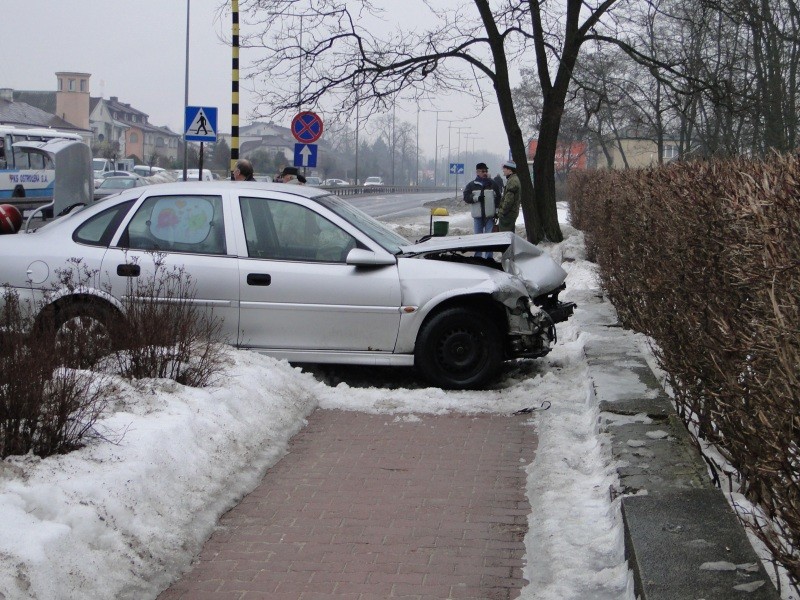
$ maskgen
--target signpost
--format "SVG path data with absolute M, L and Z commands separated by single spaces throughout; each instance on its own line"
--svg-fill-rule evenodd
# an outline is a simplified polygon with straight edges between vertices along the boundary
M 296 143 L 294 151 L 294 166 L 299 167 L 304 167 L 315 168 L 317 163 L 317 152 L 318 146 L 315 144 L 310 144 Z
M 308 111 L 304 111 L 297 114 L 293 119 L 291 125 L 291 130 L 292 134 L 299 143 L 295 144 L 294 159 L 294 166 L 304 168 L 308 167 L 312 168 L 316 167 L 318 146 L 314 144 L 322 135 L 324 129 L 322 119 L 315 113 Z
M 185 110 L 185 119 L 184 138 L 186 142 L 191 141 L 200 141 L 199 164 L 199 174 L 198 179 L 202 181 L 203 165 L 203 146 L 204 142 L 215 142 L 217 138 L 217 107 L 207 107 L 187 106 Z
M 297 114 L 293 119 L 291 125 L 291 130 L 293 135 L 298 142 L 309 144 L 316 142 L 322 136 L 323 130 L 323 123 L 321 118 L 315 113 L 309 111 L 305 111 Z
M 449 163 L 449 170 L 450 174 L 455 174 L 456 176 L 455 182 L 456 192 L 456 199 L 458 196 L 458 176 L 463 175 L 465 171 L 465 167 L 464 163 Z

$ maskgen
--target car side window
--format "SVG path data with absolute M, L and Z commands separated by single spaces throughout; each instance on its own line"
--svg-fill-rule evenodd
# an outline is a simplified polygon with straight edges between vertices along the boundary
M 169 252 L 182 252 L 217 255 L 226 254 L 222 200 L 220 196 L 154 196 L 145 200 L 134 215 L 120 241 L 121 246 L 133 249 Z
M 134 203 L 133 200 L 115 206 L 99 213 L 86 220 L 77 228 L 73 234 L 73 240 L 78 243 L 96 246 L 108 246 L 122 220 Z
M 357 246 L 357 241 L 349 234 L 314 211 L 302 205 L 270 199 L 242 198 L 240 201 L 249 257 L 279 260 L 344 263 L 349 251 Z

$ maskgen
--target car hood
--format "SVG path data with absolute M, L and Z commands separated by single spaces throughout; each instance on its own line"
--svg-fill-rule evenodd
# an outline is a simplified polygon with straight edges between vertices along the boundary
M 492 233 L 461 236 L 448 236 L 434 237 L 419 243 L 401 247 L 402 253 L 407 256 L 422 256 L 435 259 L 437 254 L 461 253 L 482 250 L 488 250 L 502 253 L 501 264 L 505 272 L 522 280 L 532 298 L 552 291 L 564 283 L 567 273 L 546 251 L 511 232 Z

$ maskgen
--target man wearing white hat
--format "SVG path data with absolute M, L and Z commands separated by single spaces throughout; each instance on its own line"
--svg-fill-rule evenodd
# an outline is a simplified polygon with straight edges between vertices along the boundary
M 507 180 L 498 210 L 498 223 L 500 231 L 515 231 L 515 224 L 519 214 L 521 197 L 521 185 L 518 177 L 516 173 L 516 164 L 510 160 L 505 162 L 502 166 L 503 173 Z

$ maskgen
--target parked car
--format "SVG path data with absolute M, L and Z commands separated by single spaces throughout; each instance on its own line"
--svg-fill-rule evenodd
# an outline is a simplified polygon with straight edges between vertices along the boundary
M 94 178 L 94 184 L 95 190 L 101 185 L 103 181 L 109 177 L 124 176 L 129 177 L 137 175 L 133 172 L 125 171 L 106 171 L 99 176 Z
M 364 182 L 363 186 L 384 186 L 383 178 L 376 176 L 367 177 L 367 178 Z
M 137 175 L 129 176 L 114 176 L 106 177 L 98 187 L 94 191 L 94 200 L 97 201 L 124 190 L 136 187 L 147 185 L 147 181 L 143 178 Z
M 328 186 L 348 186 L 349 184 L 348 182 L 340 179 L 332 178 L 330 178 L 325 180 L 323 185 Z
M 195 168 L 193 169 L 187 169 L 187 181 L 196 181 L 200 180 L 205 181 L 214 181 L 214 175 L 211 171 L 207 169 L 203 169 L 202 178 L 200 177 L 200 173 L 199 169 Z M 180 178 L 183 178 L 182 172 L 181 170 Z
M 412 243 L 336 196 L 320 188 L 263 183 L 178 182 L 134 188 L 54 220 L 30 233 L 0 237 L 0 280 L 36 303 L 39 319 L 49 319 L 58 328 L 78 318 L 101 331 L 113 320 L 124 319 L 121 300 L 135 281 L 144 281 L 154 273 L 156 258 L 167 268 L 179 267 L 192 277 L 194 305 L 210 307 L 222 322 L 222 332 L 229 343 L 298 363 L 336 363 L 414 367 L 434 385 L 450 388 L 472 388 L 489 383 L 505 359 L 545 356 L 555 341 L 555 324 L 569 318 L 575 305 L 558 301 L 567 274 L 549 254 L 510 232 L 434 238 Z M 75 265 L 75 258 L 104 285 L 59 289 L 58 272 Z M 477 250 L 502 253 L 502 261 L 474 257 Z
M 165 169 L 158 167 L 146 165 L 137 165 L 132 168 L 134 173 L 140 176 L 145 177 L 152 176 L 165 171 Z
M 316 176 L 307 176 L 306 179 L 306 185 L 313 186 L 321 186 L 322 184 L 322 179 Z

